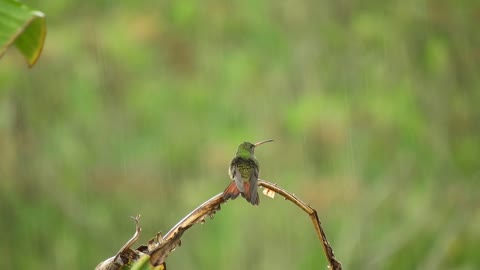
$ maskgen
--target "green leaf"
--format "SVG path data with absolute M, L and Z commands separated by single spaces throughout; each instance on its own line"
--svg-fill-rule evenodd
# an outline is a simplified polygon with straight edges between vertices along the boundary
M 4 55 L 8 48 L 13 44 L 18 48 L 27 61 L 30 67 L 34 65 L 38 59 L 42 51 L 46 34 L 46 27 L 45 16 L 42 12 L 32 10 L 25 5 L 15 0 L 0 0 L 0 58 Z
M 163 264 L 158 266 L 153 266 L 150 261 L 150 256 L 146 255 L 141 256 L 139 259 L 132 263 L 130 270 L 164 270 L 165 268 Z

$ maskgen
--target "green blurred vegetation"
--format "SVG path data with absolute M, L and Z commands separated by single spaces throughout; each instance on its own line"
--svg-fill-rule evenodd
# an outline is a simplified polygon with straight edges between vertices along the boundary
M 48 14 L 49 33 L 41 59 L 31 71 L 26 68 L 15 50 L 5 55 L 0 64 L 0 264 L 3 269 L 91 269 L 118 250 L 135 230 L 129 216 L 141 213 L 143 244 L 159 230 L 165 232 L 197 205 L 223 190 L 228 183 L 227 168 L 239 142 L 272 138 L 277 141 L 257 150 L 263 178 L 276 183 L 301 197 L 317 210 L 331 244 L 346 269 L 480 269 L 480 183 L 480 36 L 478 32 L 480 5 L 475 1 L 208 1 L 25 1 Z M 282 200 L 262 196 L 259 208 L 238 199 L 223 206 L 213 221 L 192 228 L 183 236 L 183 244 L 167 260 L 169 269 L 317 269 L 327 264 L 307 216 Z

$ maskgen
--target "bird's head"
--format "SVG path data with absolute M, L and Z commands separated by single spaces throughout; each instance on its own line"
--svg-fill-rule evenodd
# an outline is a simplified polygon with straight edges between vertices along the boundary
M 266 143 L 274 141 L 270 139 L 271 140 L 266 140 L 253 144 L 249 142 L 244 142 L 238 146 L 237 152 L 236 155 L 239 156 L 246 156 L 246 157 L 254 155 L 254 151 L 256 147 L 260 145 Z

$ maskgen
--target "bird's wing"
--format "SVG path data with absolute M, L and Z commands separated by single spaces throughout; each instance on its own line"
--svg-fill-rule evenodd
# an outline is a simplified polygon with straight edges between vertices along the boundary
M 234 171 L 235 171 L 234 176 L 235 174 L 234 178 L 233 178 L 239 190 L 243 193 L 244 193 L 244 183 L 242 175 L 238 166 L 235 166 Z
M 230 177 L 230 179 L 234 180 L 236 172 L 234 164 L 234 160 L 232 160 L 232 162 L 230 164 L 228 171 L 228 173 Z
M 242 175 L 239 168 L 238 163 L 238 159 L 236 158 L 234 158 L 231 163 L 229 169 L 229 174 L 232 180 L 236 182 L 235 183 L 238 189 L 243 193 L 244 191 L 244 187 L 243 182 Z
M 259 174 L 259 167 L 255 165 L 254 170 L 253 170 L 249 180 L 249 184 L 250 202 L 255 205 L 257 205 L 259 204 L 259 200 L 257 190 L 257 185 Z

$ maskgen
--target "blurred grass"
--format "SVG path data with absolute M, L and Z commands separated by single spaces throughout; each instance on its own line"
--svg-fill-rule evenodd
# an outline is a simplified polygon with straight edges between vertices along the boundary
M 47 14 L 49 33 L 41 60 L 32 71 L 24 67 L 20 55 L 12 50 L 3 57 L 0 67 L 0 250 L 3 269 L 88 269 L 115 253 L 134 231 L 134 223 L 127 217 L 141 212 L 144 243 L 159 230 L 165 232 L 201 202 L 222 191 L 228 183 L 226 168 L 239 142 L 274 138 L 276 142 L 256 151 L 262 167 L 261 176 L 295 193 L 317 209 L 333 248 L 346 269 L 476 269 L 480 267 L 479 192 L 480 129 L 479 90 L 480 37 L 477 32 L 479 4 L 469 1 L 446 2 L 430 1 L 369 1 L 364 2 L 290 1 L 236 2 L 214 1 L 127 1 L 121 2 L 27 1 Z M 262 204 L 257 209 L 238 199 L 224 206 L 214 219 L 185 233 L 182 246 L 168 258 L 169 269 L 314 269 L 327 264 L 307 216 L 281 200 L 271 200 L 261 195 Z

